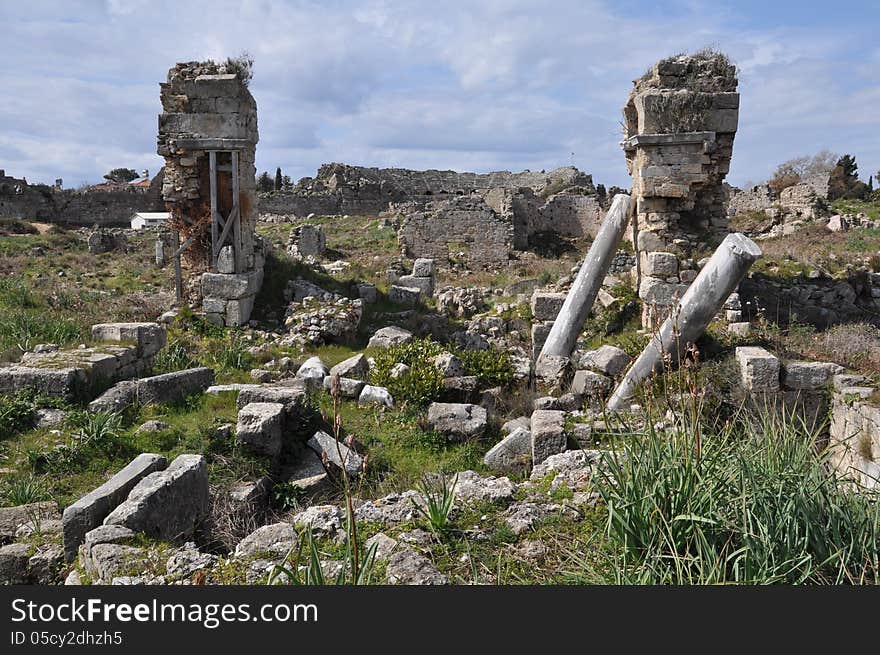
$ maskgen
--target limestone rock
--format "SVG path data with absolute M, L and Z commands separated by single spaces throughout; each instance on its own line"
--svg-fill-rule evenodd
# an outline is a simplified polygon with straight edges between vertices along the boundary
M 429 426 L 434 430 L 454 439 L 462 440 L 481 436 L 484 432 L 487 424 L 487 413 L 485 409 L 477 405 L 461 403 L 433 403 L 429 406 L 427 419 Z
M 565 417 L 564 412 L 553 410 L 535 410 L 531 417 L 532 453 L 532 463 L 536 466 L 552 455 L 563 452 L 566 448 L 567 441 L 564 429 Z
M 532 439 L 530 430 L 519 426 L 511 432 L 503 439 L 489 450 L 484 457 L 484 464 L 491 470 L 501 472 L 516 472 L 528 469 L 531 459 L 531 453 Z
M 740 368 L 742 386 L 749 391 L 764 392 L 778 391 L 780 387 L 780 363 L 778 358 L 764 348 L 747 346 L 749 347 L 737 347 L 735 356 Z
M 625 370 L 632 360 L 626 352 L 619 348 L 609 345 L 604 345 L 597 349 L 585 352 L 580 359 L 580 367 L 584 369 L 592 369 L 611 377 L 616 377 Z
M 285 409 L 284 405 L 279 403 L 255 402 L 247 405 L 239 410 L 236 431 L 236 441 L 242 444 L 249 450 L 255 453 L 276 457 L 282 450 L 282 428 Z
M 75 560 L 78 547 L 83 541 L 86 534 L 101 525 L 105 518 L 127 498 L 132 489 L 148 476 L 167 467 L 167 460 L 163 455 L 142 453 L 105 483 L 79 499 L 65 509 L 62 520 L 65 558 L 69 561 Z
M 262 555 L 283 556 L 292 548 L 296 548 L 298 541 L 298 534 L 292 523 L 282 522 L 262 526 L 244 538 L 235 548 L 235 556 L 250 558 Z
M 209 512 L 209 499 L 207 465 L 204 456 L 184 454 L 177 457 L 165 470 L 152 473 L 145 477 L 132 489 L 127 499 L 108 515 L 104 525 L 121 525 L 155 538 L 169 540 L 184 539 L 191 536 Z
M 392 346 L 411 342 L 414 339 L 412 333 L 402 328 L 394 326 L 388 326 L 380 329 L 372 336 L 367 347 L 374 348 L 388 348 Z
M 396 552 L 391 555 L 387 566 L 387 576 L 389 584 L 402 585 L 440 585 L 449 583 L 445 575 L 439 572 L 431 561 L 411 548 L 407 547 Z
M 323 431 L 317 431 L 307 444 L 319 457 L 322 462 L 327 462 L 340 469 L 344 466 L 349 475 L 356 475 L 362 472 L 364 464 L 363 457 L 343 443 L 339 443 L 330 435 Z
M 357 380 L 366 380 L 366 377 L 369 372 L 369 364 L 365 355 L 359 353 L 337 364 L 331 368 L 329 372 L 330 376 L 337 375 L 343 378 L 349 378 Z

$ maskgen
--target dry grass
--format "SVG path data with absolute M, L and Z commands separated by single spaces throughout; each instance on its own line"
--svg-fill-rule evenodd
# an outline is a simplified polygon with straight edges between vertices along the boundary
M 880 229 L 860 228 L 845 232 L 829 232 L 823 225 L 815 224 L 807 226 L 791 235 L 761 241 L 760 246 L 764 254 L 757 265 L 759 269 L 768 270 L 773 267 L 790 268 L 792 263 L 799 264 L 804 268 L 822 268 L 831 273 L 841 271 L 850 265 L 854 266 L 871 265 L 871 261 L 880 251 Z
M 819 361 L 832 361 L 865 374 L 875 376 L 880 372 L 880 328 L 867 323 L 852 323 L 834 326 L 825 331 L 816 333 L 803 330 L 790 330 L 783 341 L 784 348 L 803 357 Z

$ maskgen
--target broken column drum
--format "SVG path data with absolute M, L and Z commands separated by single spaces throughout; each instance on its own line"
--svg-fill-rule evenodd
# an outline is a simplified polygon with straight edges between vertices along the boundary
M 179 259 L 184 253 L 194 273 L 203 273 L 201 289 L 203 308 L 209 319 L 219 324 L 240 325 L 248 320 L 256 293 L 262 282 L 263 254 L 254 230 L 256 221 L 255 148 L 258 141 L 256 104 L 241 75 L 212 62 L 178 64 L 169 70 L 167 82 L 160 85 L 163 112 L 159 118 L 158 152 L 166 161 L 162 193 L 175 230 L 186 238 L 174 252 L 179 301 L 183 298 L 183 287 Z
M 738 121 L 739 98 L 735 68 L 722 53 L 709 52 L 690 56 L 683 55 L 661 60 L 636 82 L 624 109 L 625 139 L 623 143 L 628 169 L 633 179 L 633 195 L 636 205 L 635 248 L 638 255 L 638 293 L 644 304 L 642 322 L 644 327 L 656 329 L 696 275 L 695 252 L 716 247 L 728 232 L 723 181 L 729 169 Z
M 632 365 L 606 405 L 611 410 L 621 410 L 641 382 L 662 368 L 664 357 L 672 356 L 672 364 L 676 363 L 688 345 L 696 342 L 731 293 L 741 281 L 754 261 L 761 255 L 761 251 L 752 240 L 740 233 L 734 233 L 727 236 L 708 261 L 636 361 Z
M 590 311 L 629 222 L 631 202 L 630 195 L 619 194 L 614 197 L 612 205 L 601 226 L 599 231 L 588 252 L 556 318 L 539 356 L 570 356 L 582 327 Z

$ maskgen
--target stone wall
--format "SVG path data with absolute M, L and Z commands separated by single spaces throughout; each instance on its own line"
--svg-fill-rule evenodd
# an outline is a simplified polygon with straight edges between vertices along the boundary
M 475 196 L 462 196 L 429 206 L 423 211 L 414 212 L 406 216 L 398 233 L 398 239 L 407 258 L 430 258 L 438 261 L 459 260 L 471 267 L 481 267 L 506 264 L 513 246 L 514 226 L 510 219 L 493 211 L 483 200 Z
M 801 222 L 810 222 L 828 215 L 827 198 L 827 181 L 825 195 L 820 194 L 822 176 L 814 176 L 809 180 L 787 187 L 777 194 L 766 184 L 757 185 L 746 190 L 740 190 L 734 187 L 728 187 L 728 217 L 736 223 L 737 227 L 752 237 L 767 238 L 783 235 L 789 232 L 786 226 L 796 226 Z M 759 220 L 761 214 L 765 215 L 765 220 Z
M 739 98 L 735 68 L 722 54 L 710 53 L 691 56 L 678 56 L 660 61 L 636 82 L 624 110 L 626 136 L 624 144 L 628 169 L 633 179 L 633 193 L 636 203 L 637 239 L 636 247 L 640 258 L 639 295 L 646 304 L 642 323 L 649 328 L 662 319 L 693 278 L 689 272 L 682 278 L 680 270 L 692 271 L 692 264 L 684 265 L 698 248 L 716 246 L 727 232 L 727 218 L 724 209 L 725 193 L 722 182 L 729 169 L 738 118 Z
M 170 227 L 181 233 L 181 241 L 194 237 L 193 245 L 187 251 L 192 273 L 206 271 L 201 281 L 203 308 L 211 321 L 228 325 L 240 325 L 247 322 L 262 281 L 263 254 L 255 232 L 257 205 L 255 178 L 255 150 L 258 139 L 256 103 L 239 71 L 209 61 L 181 63 L 170 69 L 166 82 L 160 85 L 163 111 L 160 115 L 157 151 L 166 161 L 162 194 L 171 215 Z M 224 217 L 232 215 L 234 205 L 238 206 L 240 229 L 231 231 L 215 258 L 211 253 L 212 239 L 210 152 L 216 152 L 216 186 L 217 212 Z M 238 155 L 238 178 L 233 178 L 233 152 Z M 222 226 L 218 220 L 216 231 L 218 242 L 222 235 Z M 236 182 L 239 196 L 233 196 Z
M 160 195 L 161 171 L 149 189 L 126 186 L 113 190 L 73 189 L 57 189 L 44 185 L 29 185 L 26 181 L 6 176 L 0 176 L 0 217 L 84 226 L 90 226 L 96 224 L 110 226 L 128 226 L 134 212 L 165 210 Z
M 758 273 L 752 274 L 741 283 L 739 292 L 746 320 L 755 318 L 757 307 L 770 320 L 785 327 L 796 318 L 797 322 L 809 324 L 821 329 L 844 322 L 865 321 L 880 325 L 880 274 L 864 272 L 852 275 L 844 279 L 836 279 L 817 273 L 816 277 L 796 276 L 788 279 L 774 278 Z
M 482 194 L 492 189 L 527 189 L 545 196 L 572 187 L 582 187 L 593 195 L 595 191 L 591 176 L 571 167 L 560 167 L 547 173 L 526 171 L 515 173 L 504 171 L 482 174 L 465 172 L 430 170 L 422 171 L 394 168 L 372 168 L 333 163 L 321 166 L 316 176 L 303 178 L 291 189 L 260 194 L 260 211 L 264 213 L 289 214 L 302 217 L 312 213 L 320 215 L 371 215 L 385 211 L 391 203 L 416 202 L 420 205 L 475 193 Z

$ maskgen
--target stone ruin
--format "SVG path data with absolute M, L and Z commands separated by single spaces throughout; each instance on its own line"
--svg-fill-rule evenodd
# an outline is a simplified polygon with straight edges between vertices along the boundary
M 255 149 L 258 139 L 256 104 L 240 71 L 210 61 L 181 63 L 169 70 L 167 81 L 160 85 L 163 111 L 159 118 L 158 152 L 166 161 L 162 194 L 171 217 L 170 225 L 183 240 L 175 255 L 186 254 L 192 282 L 200 276 L 201 288 L 194 290 L 193 297 L 201 296 L 203 309 L 209 319 L 221 325 L 236 326 L 248 322 L 256 295 L 262 283 L 264 256 L 261 242 L 255 234 L 257 207 L 255 180 Z M 182 296 L 182 276 L 178 265 L 178 299 Z
M 729 169 L 738 118 L 739 98 L 735 68 L 723 54 L 710 52 L 689 56 L 683 55 L 661 60 L 636 82 L 624 109 L 625 129 L 624 147 L 628 169 L 633 179 L 633 195 L 636 205 L 635 245 L 639 255 L 637 272 L 639 296 L 644 302 L 643 325 L 655 328 L 697 275 L 694 257 L 703 257 L 724 238 L 728 229 L 723 181 Z

